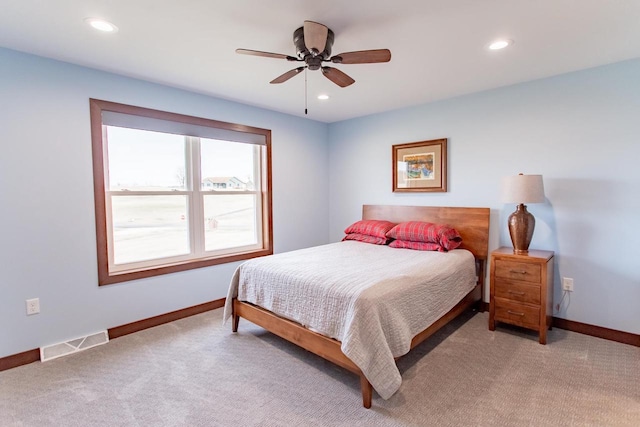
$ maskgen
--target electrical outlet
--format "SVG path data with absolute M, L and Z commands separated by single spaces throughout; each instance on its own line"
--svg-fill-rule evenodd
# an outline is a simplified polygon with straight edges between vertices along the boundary
M 35 299 L 30 299 L 26 300 L 26 305 L 27 315 L 31 315 L 40 313 L 40 305 L 39 298 L 33 298 Z
M 574 289 L 574 282 L 573 278 L 569 278 L 565 277 L 563 279 L 562 286 L 564 291 L 567 291 L 572 292 Z

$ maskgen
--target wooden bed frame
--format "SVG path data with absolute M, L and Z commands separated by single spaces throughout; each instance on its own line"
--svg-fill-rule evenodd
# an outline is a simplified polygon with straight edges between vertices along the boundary
M 477 302 L 481 311 L 484 292 L 484 282 L 488 252 L 489 208 L 443 207 L 372 205 L 364 205 L 362 219 L 373 219 L 386 220 L 396 223 L 407 221 L 424 221 L 449 225 L 458 230 L 463 240 L 462 248 L 469 250 L 476 257 L 477 286 L 448 312 L 426 329 L 413 338 L 411 344 L 412 349 Z M 360 377 L 363 403 L 364 408 L 370 408 L 372 399 L 372 386 L 360 370 L 341 350 L 341 342 L 309 330 L 297 323 L 280 317 L 269 311 L 251 304 L 234 299 L 232 330 L 237 333 L 240 316 L 285 339 L 354 373 Z

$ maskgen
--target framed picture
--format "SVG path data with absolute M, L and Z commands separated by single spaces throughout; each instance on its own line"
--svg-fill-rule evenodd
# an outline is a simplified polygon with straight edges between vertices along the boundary
M 441 139 L 394 145 L 392 147 L 393 192 L 447 192 L 447 139 Z

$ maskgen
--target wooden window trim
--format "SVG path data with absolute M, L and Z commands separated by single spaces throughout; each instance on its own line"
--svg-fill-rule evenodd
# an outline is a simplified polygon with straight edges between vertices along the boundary
M 96 239 L 98 270 L 98 282 L 100 286 L 172 273 L 237 261 L 273 254 L 272 186 L 271 177 L 271 131 L 266 129 L 167 112 L 94 99 L 90 99 L 91 136 L 92 140 Z M 110 273 L 108 262 L 108 232 L 107 225 L 103 137 L 102 126 L 102 111 L 108 111 L 169 121 L 178 122 L 239 132 L 262 135 L 265 139 L 266 154 L 261 160 L 261 171 L 264 184 L 262 192 L 262 227 L 263 249 L 185 261 L 131 272 Z

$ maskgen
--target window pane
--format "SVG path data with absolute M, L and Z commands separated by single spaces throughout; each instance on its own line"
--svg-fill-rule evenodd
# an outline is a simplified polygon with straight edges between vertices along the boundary
M 256 225 L 256 195 L 204 195 L 205 235 L 205 250 L 209 251 L 258 244 Z
M 187 196 L 112 196 L 112 205 L 113 234 L 114 248 L 114 264 L 121 264 L 180 255 L 190 253 L 187 207 Z
M 254 154 L 255 146 L 251 144 L 233 142 L 209 139 L 201 139 L 201 165 L 202 189 L 221 191 L 254 190 L 255 185 L 254 172 Z
M 109 187 L 110 191 L 125 190 L 164 191 L 176 189 L 181 190 L 186 189 L 185 168 L 185 136 L 111 126 L 107 126 L 109 178 Z

